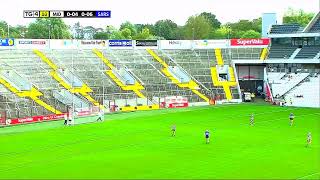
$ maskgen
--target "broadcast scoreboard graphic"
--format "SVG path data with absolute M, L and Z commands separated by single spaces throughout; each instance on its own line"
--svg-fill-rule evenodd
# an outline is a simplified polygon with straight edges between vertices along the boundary
M 23 13 L 23 17 L 26 18 L 110 18 L 111 16 L 111 12 L 110 10 L 100 11 L 70 11 L 52 10 L 24 10 Z

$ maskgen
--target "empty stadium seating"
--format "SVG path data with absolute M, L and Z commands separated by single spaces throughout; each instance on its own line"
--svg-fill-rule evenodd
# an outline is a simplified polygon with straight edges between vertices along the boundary
M 304 46 L 295 57 L 297 59 L 311 59 L 315 57 L 319 52 L 320 54 L 320 47 L 316 46 Z
M 276 97 L 280 97 L 282 96 L 297 85 L 302 81 L 309 76 L 309 73 L 286 73 L 288 74 L 280 73 L 268 73 L 268 82 L 270 83 L 272 91 L 273 96 Z
M 270 34 L 287 34 L 296 33 L 303 30 L 300 26 L 299 24 L 286 24 L 284 25 L 274 25 L 271 27 Z
M 292 54 L 297 48 L 298 47 L 288 46 L 284 46 L 274 45 L 273 47 L 272 45 L 269 51 L 269 55 L 268 58 L 271 59 L 289 59 Z
M 90 50 L 46 50 L 48 51 L 43 51 L 56 65 L 60 67 L 69 69 L 74 72 L 77 76 L 93 90 L 92 95 L 95 100 L 102 102 L 102 91 L 105 90 L 105 97 L 109 99 L 123 99 L 136 97 L 133 92 L 128 92 L 124 91 L 114 82 L 105 74 L 105 70 L 107 70 L 107 68 L 101 60 Z
M 223 88 L 219 87 L 215 87 L 212 82 L 212 80 L 210 68 L 218 65 L 218 61 L 214 50 L 203 50 L 198 49 L 194 50 L 163 50 L 168 54 L 182 67 L 190 74 L 202 85 L 211 91 L 199 90 L 211 98 L 215 94 L 220 94 L 222 98 L 226 98 L 225 92 L 224 92 Z M 239 98 L 239 93 L 237 87 L 231 87 L 232 97 L 235 99 Z M 225 60 L 226 55 L 224 49 L 222 49 L 222 56 L 225 64 L 230 64 L 231 62 L 230 58 Z M 239 54 L 239 56 L 243 57 L 243 54 Z
M 74 103 L 77 108 L 92 106 L 90 100 L 94 100 L 102 104 L 104 96 L 107 101 L 126 99 L 133 99 L 139 97 L 133 92 L 124 90 L 117 84 L 105 73 L 108 68 L 100 58 L 93 53 L 91 49 L 85 50 L 70 50 L 46 49 L 38 52 L 29 49 L 23 50 L 16 49 L 12 50 L 4 50 L 0 51 L 2 67 L 6 65 L 28 80 L 32 84 L 40 90 L 45 95 L 40 99 L 56 108 L 61 112 L 65 112 L 73 96 Z M 190 102 L 204 102 L 203 95 L 210 98 L 219 93 L 222 99 L 225 98 L 223 87 L 213 87 L 210 68 L 216 65 L 217 62 L 214 50 L 176 50 L 156 51 L 168 64 L 174 67 L 178 67 L 200 87 L 193 90 L 180 87 L 173 83 L 161 71 L 162 67 L 145 49 L 137 50 L 124 50 L 114 49 L 102 51 L 103 55 L 108 58 L 116 69 L 126 68 L 144 87 L 143 93 L 150 100 L 168 96 L 183 96 L 188 98 Z M 23 117 L 41 114 L 48 114 L 52 113 L 27 98 L 22 98 L 9 91 L 2 85 L 0 85 L 1 99 L 0 108 L 6 110 L 9 118 Z M 93 97 L 89 98 L 77 92 L 71 88 L 79 88 L 85 84 L 93 91 L 88 94 Z M 233 98 L 239 98 L 239 93 L 237 87 L 232 87 L 231 91 Z M 53 74 L 59 75 L 62 80 L 57 79 Z M 237 57 L 245 56 L 242 52 Z M 66 84 L 68 84 L 72 87 L 69 89 Z M 78 83 L 74 84 L 76 78 Z
M 272 84 L 272 83 L 276 83 L 282 79 L 280 78 L 283 78 L 286 73 L 280 72 L 269 72 L 268 75 L 268 82 Z
M 262 53 L 262 48 L 234 48 L 230 49 L 231 51 L 231 59 L 235 59 L 233 60 L 241 59 L 239 60 L 244 59 L 260 59 L 261 51 Z M 230 58 L 225 57 L 227 58 L 225 59 L 230 59 Z
M 312 77 L 308 77 L 305 81 L 299 84 L 294 88 L 287 94 L 285 95 L 285 99 L 289 102 L 288 104 L 289 106 L 308 107 L 320 107 L 320 100 L 319 102 L 320 96 L 320 76 L 319 74 L 317 75 Z M 291 102 L 293 103 L 291 105 L 290 101 Z
M 6 111 L 9 118 L 23 117 L 27 116 L 53 114 L 53 109 L 59 112 L 66 112 L 68 106 L 73 105 L 77 108 L 88 108 L 92 106 L 100 106 L 104 102 L 116 102 L 122 105 L 133 105 L 141 98 L 149 104 L 158 104 L 157 100 L 167 96 L 185 96 L 191 103 L 200 102 L 207 102 L 217 94 L 222 99 L 240 99 L 240 92 L 234 67 L 233 60 L 260 60 L 264 50 L 266 55 L 267 51 L 260 46 L 257 48 L 245 47 L 241 48 L 183 49 L 151 49 L 160 58 L 158 59 L 146 49 L 133 48 L 127 49 L 106 48 L 97 50 L 91 49 L 55 49 L 45 48 L 40 50 L 30 49 L 0 49 L 0 56 L 0 79 L 5 76 L 6 71 L 12 72 L 11 76 L 18 77 L 11 79 L 12 86 L 17 85 L 16 89 L 27 90 L 34 87 L 40 95 L 32 98 L 31 96 L 22 97 L 3 83 L 0 83 L 0 111 Z M 271 82 L 274 94 L 285 95 L 308 75 L 302 73 L 292 74 L 293 79 L 288 80 L 285 73 L 275 74 L 269 73 L 269 82 Z M 271 46 L 269 58 L 289 58 L 297 47 Z M 320 50 L 318 47 L 305 47 L 298 53 L 296 58 L 314 58 Z M 225 67 L 226 71 L 221 73 L 229 77 L 221 80 L 231 83 L 222 85 L 218 83 L 214 83 L 213 79 L 219 79 L 218 73 L 213 74 L 213 68 L 217 72 Z M 138 81 L 139 89 L 128 88 L 135 86 Z M 164 73 L 164 65 L 170 68 Z
M 60 102 L 52 96 L 51 89 L 59 89 L 59 85 L 52 79 L 48 77 L 50 69 L 41 61 L 37 60 L 37 56 L 31 51 L 18 49 L 16 50 L 0 50 L 1 63 L 1 67 L 5 66 L 13 70 L 22 77 L 26 79 L 38 89 L 44 95 L 39 98 L 47 104 L 49 104 L 56 109 L 60 111 L 65 111 L 66 105 Z M 0 103 L 3 108 L 7 111 L 7 117 L 11 118 L 16 117 L 22 117 L 41 114 L 51 114 L 51 112 L 42 106 L 29 99 L 25 97 L 19 97 L 15 94 L 7 89 L 2 85 L 0 85 L 2 87 L 0 95 L 1 100 Z
M 320 32 L 320 18 L 318 18 L 318 19 L 315 23 L 311 28 L 309 31 L 310 33 L 319 32 Z

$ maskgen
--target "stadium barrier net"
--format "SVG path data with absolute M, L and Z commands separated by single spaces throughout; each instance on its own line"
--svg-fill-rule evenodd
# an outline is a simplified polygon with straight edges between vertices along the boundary
M 71 108 L 67 113 L 67 115 L 70 121 L 68 122 L 72 125 L 84 124 L 97 122 L 98 121 L 104 121 L 104 117 L 105 111 L 100 109 L 99 106 L 91 106 L 93 107 L 85 108 L 77 108 L 73 109 Z M 101 119 L 98 118 L 100 117 Z

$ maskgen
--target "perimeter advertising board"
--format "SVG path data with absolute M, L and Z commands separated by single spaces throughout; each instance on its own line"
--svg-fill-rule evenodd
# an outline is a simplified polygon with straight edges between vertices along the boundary
M 78 45 L 79 49 L 94 49 L 92 48 L 105 49 L 108 45 L 107 40 L 79 40 Z
M 192 42 L 192 48 L 195 49 L 210 49 L 221 48 L 225 48 L 229 47 L 230 43 L 230 41 L 228 40 L 195 40 L 193 41 Z
M 15 44 L 16 48 L 23 49 L 44 49 L 49 48 L 49 40 L 47 39 L 16 39 Z
M 0 47 L 10 47 L 14 46 L 14 39 L 12 38 L 8 38 L 6 39 L 0 39 Z
M 108 42 L 109 48 L 114 49 L 132 49 L 133 47 L 133 41 L 131 40 L 109 40 Z
M 192 41 L 188 40 L 160 40 L 160 48 L 163 49 L 191 49 L 192 47 Z
M 153 49 L 157 49 L 158 47 L 158 41 L 156 40 L 135 40 L 135 48 L 140 49 L 144 49 L 148 48 Z
M 50 41 L 49 45 L 51 49 L 77 49 L 78 47 L 79 41 L 77 40 L 50 40 Z
M 62 119 L 63 119 L 64 115 L 65 114 L 58 114 L 60 115 L 54 114 L 49 115 L 37 116 L 21 118 L 17 118 L 9 120 L 7 124 L 12 125 L 28 123 L 33 123 L 35 122 L 48 121 Z
M 132 47 L 132 40 L 109 40 L 109 47 Z
M 253 39 L 231 39 L 231 46 L 268 46 L 270 42 L 270 39 L 268 38 L 264 38 L 258 39 L 260 38 L 257 38 Z

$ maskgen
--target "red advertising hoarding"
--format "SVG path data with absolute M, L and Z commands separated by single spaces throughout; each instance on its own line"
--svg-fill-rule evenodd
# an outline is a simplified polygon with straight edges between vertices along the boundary
M 188 99 L 184 97 L 180 96 L 169 96 L 171 97 L 167 97 L 163 100 L 165 100 L 162 105 L 163 107 L 172 108 L 177 108 L 188 107 L 189 105 Z
M 62 113 L 64 114 L 56 114 L 44 115 L 28 117 L 21 118 L 17 118 L 9 120 L 8 119 L 7 125 L 13 125 L 29 123 L 39 122 L 48 121 L 63 119 L 66 113 Z M 84 116 L 89 116 L 93 114 L 94 114 L 94 112 L 87 110 L 89 111 L 83 111 L 77 112 L 77 116 L 81 117 Z
M 9 120 L 9 123 L 8 124 L 12 125 L 28 123 L 38 122 L 45 121 L 49 121 L 54 120 L 63 119 L 64 115 L 65 114 L 49 114 L 51 115 L 37 116 L 21 118 L 17 118 Z
M 231 46 L 265 46 L 269 45 L 270 41 L 270 39 L 268 38 L 264 38 L 258 39 L 259 38 L 255 39 L 231 39 Z
M 168 103 L 168 108 L 180 108 L 187 107 L 190 105 L 187 103 L 170 103 L 169 105 Z

